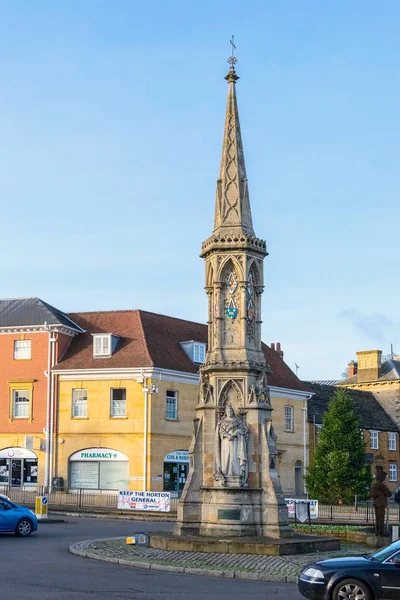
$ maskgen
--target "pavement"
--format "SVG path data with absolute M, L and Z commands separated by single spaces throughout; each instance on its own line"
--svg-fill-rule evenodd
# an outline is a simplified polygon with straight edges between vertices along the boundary
M 236 579 L 256 580 L 285 583 L 297 583 L 298 576 L 304 565 L 319 560 L 346 555 L 358 555 L 372 550 L 357 544 L 341 543 L 341 550 L 298 555 L 274 556 L 260 556 L 245 554 L 241 555 L 175 551 L 167 551 L 128 545 L 124 537 L 116 537 L 106 539 L 88 540 L 72 544 L 69 548 L 70 553 L 83 557 L 111 563 L 145 569 Z

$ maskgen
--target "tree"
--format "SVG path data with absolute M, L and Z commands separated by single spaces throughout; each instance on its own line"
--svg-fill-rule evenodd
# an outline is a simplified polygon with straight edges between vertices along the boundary
M 361 499 L 367 499 L 369 495 L 369 489 L 372 480 L 369 465 L 365 465 L 364 450 L 364 445 L 359 421 L 355 413 L 352 400 L 346 390 L 338 389 L 330 401 L 328 410 L 325 414 L 316 449 L 305 479 L 308 492 L 311 497 L 325 503 L 351 503 L 356 495 Z

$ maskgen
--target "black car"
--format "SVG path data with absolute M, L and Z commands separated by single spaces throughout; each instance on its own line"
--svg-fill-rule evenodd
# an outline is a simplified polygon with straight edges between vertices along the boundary
M 367 600 L 388 599 L 400 600 L 400 540 L 372 554 L 366 554 L 359 556 L 337 558 L 319 561 L 305 566 L 300 575 L 298 585 L 300 593 L 311 600 Z

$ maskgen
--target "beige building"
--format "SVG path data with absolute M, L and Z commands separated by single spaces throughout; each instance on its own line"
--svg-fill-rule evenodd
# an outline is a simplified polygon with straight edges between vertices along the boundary
M 400 466 L 399 457 L 399 451 L 398 430 L 400 426 L 400 358 L 395 356 L 387 356 L 382 359 L 382 350 L 357 351 L 357 361 L 351 361 L 348 365 L 347 379 L 336 383 L 350 391 L 363 390 L 366 394 L 371 395 L 391 418 L 393 424 L 391 428 L 380 426 L 380 421 L 378 417 L 378 411 L 371 410 L 370 417 L 371 425 L 365 435 L 366 451 L 374 456 L 374 470 L 384 470 L 388 475 L 388 482 L 392 490 L 398 487 L 400 479 L 399 470 Z
M 357 351 L 357 361 L 351 361 L 348 366 L 348 377 L 344 380 L 337 383 L 350 389 L 362 389 L 371 392 L 378 401 L 399 425 L 400 423 L 400 357 L 392 356 L 387 356 L 382 360 L 382 350 Z
M 189 464 L 188 451 L 192 435 L 199 384 L 199 368 L 204 361 L 207 343 L 207 325 L 137 310 L 84 313 L 69 315 L 85 332 L 75 337 L 56 369 L 58 399 L 54 467 L 59 485 L 73 489 L 127 489 L 168 490 L 179 494 L 185 485 Z M 283 490 L 288 495 L 303 493 L 302 473 L 307 461 L 305 409 L 309 392 L 284 362 L 280 346 L 275 350 L 263 344 L 263 351 L 271 371 L 268 377 L 275 429 L 278 436 L 278 469 Z

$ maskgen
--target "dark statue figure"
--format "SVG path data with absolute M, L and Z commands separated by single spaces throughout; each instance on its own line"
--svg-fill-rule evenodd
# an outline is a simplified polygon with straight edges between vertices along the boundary
M 388 504 L 388 499 L 392 494 L 388 487 L 384 483 L 384 482 L 388 474 L 382 471 L 376 473 L 376 478 L 370 489 L 370 495 L 373 502 L 375 513 L 375 521 L 376 535 L 380 537 L 384 535 L 385 515 L 385 511 Z

